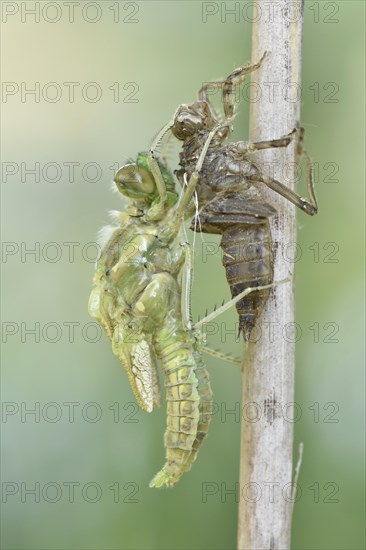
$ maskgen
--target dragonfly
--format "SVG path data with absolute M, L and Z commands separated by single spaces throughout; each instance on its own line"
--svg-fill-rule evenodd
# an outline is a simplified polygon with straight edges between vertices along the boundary
M 204 341 L 201 328 L 208 322 L 228 309 L 235 301 L 230 301 L 196 324 L 191 323 L 190 292 L 192 282 L 193 254 L 182 232 L 185 220 L 191 217 L 195 207 L 193 197 L 210 143 L 221 128 L 219 124 L 208 133 L 195 166 L 179 196 L 176 188 L 175 179 L 164 163 L 155 157 L 154 150 L 167 129 L 160 132 L 148 152 L 139 154 L 119 169 L 114 180 L 118 191 L 129 200 L 124 212 L 116 211 L 112 213 L 117 225 L 105 227 L 101 233 L 101 252 L 96 268 L 88 307 L 89 313 L 101 326 L 112 344 L 112 350 L 125 369 L 133 392 L 141 409 L 148 412 L 161 405 L 161 398 L 157 362 L 161 362 L 165 385 L 167 409 L 167 427 L 165 433 L 166 462 L 150 483 L 150 487 L 171 487 L 190 469 L 207 434 L 212 415 L 212 392 L 208 373 L 203 358 Z M 252 290 L 246 289 L 242 297 Z

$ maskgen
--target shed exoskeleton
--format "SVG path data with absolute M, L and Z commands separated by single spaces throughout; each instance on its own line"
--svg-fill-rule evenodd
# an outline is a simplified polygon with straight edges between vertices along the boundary
M 314 191 L 310 159 L 303 147 L 304 129 L 294 129 L 286 136 L 271 140 L 252 143 L 243 141 L 223 144 L 231 134 L 234 115 L 234 86 L 242 83 L 246 75 L 258 69 L 265 58 L 266 52 L 257 64 L 237 68 L 224 81 L 216 81 L 205 84 L 199 92 L 197 101 L 179 106 L 165 130 L 170 130 L 183 145 L 180 155 L 180 169 L 175 172 L 181 183 L 192 174 L 199 154 L 211 131 L 221 125 L 213 136 L 202 164 L 197 190 L 200 209 L 200 228 L 204 232 L 222 234 L 223 262 L 233 298 L 249 287 L 266 286 L 264 290 L 249 294 L 236 304 L 239 317 L 239 330 L 247 341 L 256 322 L 268 298 L 270 285 L 273 281 L 273 256 L 269 217 L 276 214 L 276 210 L 262 198 L 261 185 L 265 185 L 291 202 L 308 215 L 315 215 L 318 209 Z M 304 199 L 280 182 L 263 174 L 259 167 L 251 159 L 250 154 L 259 150 L 274 147 L 286 147 L 297 137 L 297 157 L 305 153 L 307 165 L 307 186 L 309 199 Z M 224 118 L 221 122 L 207 94 L 210 88 L 222 88 Z

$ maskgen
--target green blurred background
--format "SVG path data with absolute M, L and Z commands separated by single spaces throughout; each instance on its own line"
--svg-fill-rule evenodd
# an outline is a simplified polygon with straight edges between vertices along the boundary
M 4 243 L 2 277 L 3 518 L 2 547 L 9 549 L 140 549 L 235 548 L 236 542 L 237 503 L 221 490 L 233 488 L 238 478 L 241 386 L 239 369 L 207 357 L 217 408 L 209 436 L 192 471 L 171 491 L 150 490 L 147 484 L 163 463 L 164 408 L 149 416 L 137 410 L 126 378 L 105 337 L 99 338 L 86 312 L 96 249 L 90 244 L 101 226 L 108 222 L 109 209 L 123 209 L 122 200 L 109 189 L 115 167 L 148 145 L 179 103 L 192 101 L 202 82 L 225 75 L 251 57 L 251 27 L 248 15 L 222 22 L 220 12 L 202 21 L 202 2 L 75 2 L 73 21 L 68 3 L 40 3 L 40 22 L 24 10 L 34 8 L 34 2 L 2 2 L 2 80 L 7 83 L 2 105 L 2 235 Z M 304 441 L 305 453 L 299 481 L 302 492 L 294 510 L 293 549 L 365 549 L 363 534 L 364 495 L 363 252 L 364 223 L 364 2 L 350 0 L 338 2 L 305 2 L 302 110 L 308 148 L 320 167 L 317 188 L 321 213 L 313 220 L 298 214 L 297 319 L 303 333 L 297 344 L 297 362 L 295 443 Z M 198 239 L 193 308 L 195 317 L 228 295 L 218 255 L 211 256 L 203 263 L 202 245 Z M 210 345 L 240 355 L 242 345 L 222 331 L 210 338 Z M 236 139 L 245 139 L 248 117 L 248 101 L 242 101 L 236 124 Z M 40 87 L 39 97 L 20 94 L 38 83 Z M 218 492 L 204 499 L 206 482 L 211 482 Z M 221 321 L 233 329 L 236 318 L 232 311 Z M 40 177 L 25 172 L 39 162 Z M 74 101 L 69 101 L 70 82 L 76 83 Z M 39 337 L 25 332 L 39 323 Z M 24 256 L 25 249 L 35 249 L 37 254 Z M 69 178 L 70 163 L 74 163 L 74 178 Z M 35 487 L 39 497 L 26 492 Z M 102 98 L 92 102 L 98 89 Z M 33 407 L 37 415 L 24 414 Z

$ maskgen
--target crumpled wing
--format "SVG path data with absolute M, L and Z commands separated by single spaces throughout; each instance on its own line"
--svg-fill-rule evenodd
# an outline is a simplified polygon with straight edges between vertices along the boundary
M 146 339 L 143 334 L 134 334 L 134 341 L 124 341 L 124 333 L 122 325 L 120 324 L 116 327 L 112 343 L 113 352 L 115 353 L 126 370 L 132 390 L 140 407 L 147 412 L 151 412 L 154 407 L 159 407 L 161 403 L 161 395 L 159 386 L 155 354 L 151 346 Z
M 88 306 L 88 310 L 91 317 L 97 320 L 111 341 L 113 336 L 114 330 L 114 322 L 110 315 L 110 311 L 113 310 L 114 304 L 113 296 L 109 293 L 104 292 L 104 289 L 99 287 L 94 287 L 91 292 L 89 299 Z
M 132 390 L 140 407 L 147 412 L 151 412 L 154 407 L 160 407 L 161 403 L 161 396 L 158 377 L 155 354 L 151 346 L 142 332 L 138 331 L 132 331 L 128 328 L 128 323 L 116 322 L 117 311 L 114 297 L 110 293 L 106 293 L 103 288 L 96 286 L 92 291 L 90 296 L 88 309 L 91 316 L 98 321 L 112 342 L 112 348 L 115 353 L 126 370 Z
M 151 412 L 154 407 L 160 407 L 161 403 L 161 395 L 155 355 L 150 345 L 146 340 L 143 340 L 131 349 L 132 366 L 132 372 L 135 377 L 136 386 L 140 396 L 146 405 L 146 411 Z

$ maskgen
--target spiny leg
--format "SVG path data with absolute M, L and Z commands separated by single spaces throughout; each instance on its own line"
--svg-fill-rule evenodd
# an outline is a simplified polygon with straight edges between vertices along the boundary
M 196 329 L 200 328 L 203 325 L 213 320 L 225 312 L 243 298 L 252 292 L 264 290 L 269 289 L 276 285 L 286 283 L 290 281 L 290 279 L 285 279 L 280 281 L 271 283 L 271 284 L 247 288 L 236 296 L 206 316 L 196 323 L 195 323 L 193 328 Z
M 236 155 L 245 157 L 249 153 L 264 149 L 273 148 L 287 147 L 292 141 L 294 137 L 297 132 L 297 129 L 295 129 L 287 135 L 277 139 L 260 141 L 259 142 L 241 141 L 233 143 L 229 145 L 230 148 Z
M 161 158 L 164 165 L 171 171 L 172 171 L 169 166 L 168 159 L 169 149 L 172 137 L 173 138 L 174 137 L 172 133 L 170 133 L 164 144 L 162 148 Z
M 309 195 L 309 200 L 303 198 L 299 195 L 280 182 L 268 176 L 261 175 L 259 181 L 288 200 L 307 214 L 313 216 L 318 212 L 318 207 L 314 191 L 314 187 L 310 159 L 307 159 L 307 187 Z
M 150 217 L 153 216 L 151 219 L 161 217 L 164 211 L 167 198 L 167 193 L 165 183 L 158 163 L 155 157 L 155 151 L 158 145 L 165 135 L 172 127 L 174 125 L 175 119 L 180 107 L 177 108 L 175 112 L 173 117 L 162 129 L 157 135 L 153 141 L 150 147 L 147 158 L 147 162 L 150 170 L 154 177 L 157 187 L 160 199 L 158 204 L 154 208 L 154 212 L 149 211 Z
M 235 304 L 239 317 L 239 326 L 238 337 L 243 332 L 244 341 L 248 341 L 252 330 L 269 296 L 269 289 L 276 284 L 287 283 L 287 279 L 278 283 L 273 283 L 273 273 L 269 272 L 266 276 L 262 277 L 257 280 L 248 281 L 234 287 L 230 284 L 233 298 L 228 302 L 202 319 L 193 326 L 195 330 L 210 322 L 230 308 Z M 233 362 L 232 356 L 228 356 L 227 359 L 229 362 Z M 210 355 L 217 355 L 214 351 Z M 240 293 L 240 285 L 243 290 Z M 246 286 L 251 283 L 253 286 Z M 248 298 L 251 300 L 248 303 Z
M 305 130 L 303 127 L 299 127 L 297 130 L 298 135 L 298 139 L 296 151 L 296 161 L 298 165 L 302 155 L 305 153 L 304 144 Z
M 298 127 L 293 129 L 290 133 L 280 138 L 269 140 L 265 140 L 257 142 L 238 142 L 233 145 L 239 145 L 239 149 L 242 149 L 243 153 L 266 149 L 270 148 L 287 147 L 294 139 L 297 135 L 296 160 L 297 165 L 300 158 L 303 154 L 307 154 L 303 146 L 304 136 L 304 132 L 305 132 L 303 127 Z
M 160 130 L 154 139 L 150 147 L 149 152 L 150 156 L 154 159 L 154 154 L 157 147 L 160 142 L 164 137 L 167 132 L 172 128 L 175 122 L 177 114 L 178 114 L 181 109 L 181 104 L 175 111 L 173 116 L 169 122 Z
M 200 90 L 198 95 L 200 100 L 204 100 L 211 105 L 207 95 L 207 89 L 210 87 L 216 88 L 223 87 L 223 98 L 225 119 L 231 119 L 234 112 L 234 105 L 233 86 L 237 84 L 239 85 L 243 82 L 246 75 L 258 69 L 267 54 L 265 51 L 261 59 L 256 64 L 244 66 L 236 69 L 223 81 L 213 81 L 205 84 Z
M 263 149 L 275 146 L 282 146 L 280 145 L 273 145 L 274 142 L 290 139 L 296 134 L 298 133 L 298 141 L 296 149 L 296 162 L 298 165 L 299 159 L 303 154 L 306 158 L 306 176 L 307 188 L 309 199 L 303 198 L 299 195 L 280 182 L 268 176 L 262 175 L 259 180 L 273 190 L 288 200 L 307 214 L 313 216 L 318 212 L 318 207 L 314 189 L 314 185 L 311 161 L 307 152 L 303 146 L 304 136 L 304 128 L 300 127 L 300 128 L 293 130 L 288 136 L 281 139 L 265 142 L 261 142 L 250 144 L 255 147 L 253 150 Z M 243 146 L 243 153 L 244 151 L 244 144 Z
M 307 187 L 310 198 L 311 203 L 317 207 L 317 203 L 314 188 L 313 174 L 311 160 L 306 149 L 304 147 L 304 140 L 305 130 L 303 127 L 299 127 L 298 132 L 298 142 L 296 152 L 296 163 L 299 164 L 301 157 L 305 155 L 306 161 L 306 173 Z
M 216 309 L 212 313 L 201 320 L 194 325 L 194 330 L 201 328 L 204 324 L 210 322 L 215 318 L 223 313 L 228 309 L 244 298 L 249 294 L 255 291 L 261 291 L 269 289 L 276 284 L 282 284 L 290 281 L 286 279 L 277 283 L 271 283 L 271 284 L 248 288 L 229 301 L 220 308 Z M 219 359 L 239 366 L 241 365 L 241 361 L 235 358 L 230 355 L 225 354 L 217 350 L 214 350 L 206 346 L 202 346 L 202 351 L 210 355 Z
M 249 65 L 236 69 L 226 80 L 223 87 L 223 98 L 225 118 L 232 118 L 234 111 L 234 102 L 233 87 L 235 84 L 240 85 L 244 80 L 246 75 L 258 70 L 262 62 L 268 53 L 265 51 L 261 58 L 257 63 L 253 65 Z
M 158 163 L 155 158 L 151 154 L 150 150 L 147 160 L 148 165 L 150 170 L 153 175 L 156 184 L 160 199 L 158 204 L 159 208 L 158 216 L 164 211 L 167 198 L 167 193 L 165 183 L 159 167 Z
M 184 264 L 182 273 L 181 292 L 181 308 L 183 324 L 187 331 L 191 330 L 192 326 L 191 305 L 191 290 L 192 284 L 193 262 L 193 257 L 191 248 L 188 242 L 184 242 L 182 246 L 184 250 Z
M 318 212 L 318 208 L 314 187 L 313 172 L 312 167 L 311 160 L 306 150 L 304 153 L 306 157 L 306 162 L 307 172 L 306 176 L 307 180 L 307 187 L 309 195 L 310 200 L 316 210 L 315 214 L 316 213 Z
M 239 366 L 243 363 L 242 362 L 241 360 L 236 358 L 231 355 L 226 354 L 215 349 L 212 349 L 206 346 L 203 346 L 202 349 L 205 353 L 226 362 Z

